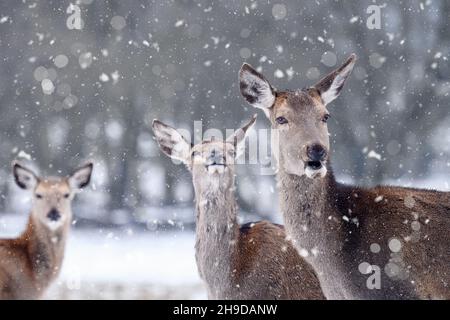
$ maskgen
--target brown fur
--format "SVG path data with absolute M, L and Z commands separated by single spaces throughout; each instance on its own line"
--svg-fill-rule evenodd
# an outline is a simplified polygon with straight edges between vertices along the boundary
M 407 269 L 408 281 L 415 281 L 411 289 L 414 297 L 425 299 L 433 298 L 438 299 L 450 299 L 450 193 L 437 191 L 385 186 L 381 186 L 371 189 L 367 189 L 355 187 L 337 187 L 336 192 L 341 193 L 340 197 L 342 201 L 336 209 L 343 213 L 346 208 L 353 208 L 350 218 L 355 217 L 363 221 L 355 236 L 361 237 L 360 242 L 370 246 L 371 243 L 378 243 L 385 246 L 379 258 L 373 261 L 383 266 L 392 254 L 386 245 L 393 236 L 402 241 L 402 248 L 403 262 Z M 419 223 L 420 229 L 416 233 L 412 228 L 411 223 Z M 383 200 L 375 203 L 376 198 L 382 196 Z
M 58 238 L 58 244 L 49 245 L 53 240 L 43 233 L 30 216 L 29 222 L 25 231 L 18 239 L 6 239 L 0 240 L 0 300 L 5 299 L 34 299 L 42 297 L 51 282 L 56 278 L 59 273 L 64 254 L 64 249 L 65 239 L 63 239 L 62 234 L 56 234 L 52 236 Z
M 254 226 L 249 229 L 245 226 L 241 228 L 239 240 L 239 256 L 242 257 L 238 262 L 236 268 L 240 278 L 235 280 L 237 284 L 255 281 L 262 281 L 257 278 L 265 277 L 270 285 L 267 289 L 269 292 L 274 287 L 282 286 L 281 292 L 285 292 L 286 296 L 280 296 L 279 299 L 324 299 L 317 277 L 312 269 L 299 255 L 290 241 L 286 240 L 286 235 L 283 227 L 266 221 L 251 224 Z M 261 298 L 268 293 L 261 293 Z M 270 268 L 264 267 L 270 264 Z M 280 282 L 280 278 L 285 280 Z
M 378 187 L 371 189 L 343 185 L 336 182 L 330 169 L 325 178 L 312 181 L 308 178 L 290 175 L 280 172 L 280 202 L 288 231 L 292 236 L 298 249 L 319 252 L 317 256 L 310 255 L 307 259 L 313 266 L 318 275 L 327 298 L 400 299 L 450 299 L 450 256 L 449 251 L 450 239 L 448 231 L 450 227 L 450 193 L 416 189 L 395 187 Z M 359 265 L 364 262 L 381 267 L 381 289 L 367 289 L 366 282 L 369 276 L 359 273 Z M 393 262 L 403 270 L 403 278 L 388 276 L 384 269 L 389 262 Z M 389 243 L 392 238 L 398 239 L 402 246 L 399 253 L 390 252 Z M 382 250 L 376 254 L 370 250 L 371 244 L 378 244 Z M 412 222 L 420 224 L 419 234 L 412 229 Z

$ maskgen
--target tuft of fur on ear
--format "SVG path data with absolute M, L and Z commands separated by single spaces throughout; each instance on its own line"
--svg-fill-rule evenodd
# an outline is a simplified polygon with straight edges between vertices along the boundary
M 249 122 L 239 129 L 234 132 L 231 136 L 227 138 L 227 142 L 232 143 L 235 147 L 236 154 L 236 158 L 240 156 L 243 152 L 245 148 L 245 138 L 247 134 L 256 122 L 257 115 L 255 114 L 249 121 Z
M 186 164 L 187 164 L 190 158 L 190 150 L 191 148 L 189 144 L 179 132 L 175 129 L 165 124 L 158 120 L 154 120 L 152 124 L 153 131 L 161 150 L 168 156 L 173 159 L 181 161 Z
M 93 164 L 94 163 L 91 162 L 87 163 L 83 166 L 75 170 L 68 178 L 69 185 L 70 185 L 72 189 L 76 190 L 81 189 L 87 186 L 90 182 L 93 168 Z
M 352 54 L 344 63 L 343 65 L 336 70 L 332 72 L 319 81 L 314 87 L 316 88 L 320 95 L 324 105 L 328 104 L 338 97 L 344 85 L 346 80 L 352 71 L 357 58 L 355 54 Z
M 240 87 L 240 91 L 242 95 L 247 101 L 250 104 L 254 107 L 262 109 L 267 113 L 267 109 L 271 108 L 275 101 L 275 91 L 265 77 L 248 64 L 244 63 L 241 68 L 239 74 Z
M 34 173 L 34 171 L 28 168 L 16 161 L 15 160 L 12 164 L 13 168 L 13 173 L 15 180 L 16 184 L 21 188 L 27 190 L 31 190 L 35 188 L 39 181 L 39 180 L 38 176 Z

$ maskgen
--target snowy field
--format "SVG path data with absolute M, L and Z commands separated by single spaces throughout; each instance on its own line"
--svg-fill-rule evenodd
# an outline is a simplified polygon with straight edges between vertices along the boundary
M 46 299 L 206 299 L 206 294 L 198 274 L 194 256 L 194 234 L 190 232 L 133 232 L 130 228 L 123 231 L 104 230 L 75 230 L 71 232 L 60 277 L 48 292 Z M 17 236 L 25 226 L 27 216 L 0 215 L 0 238 Z

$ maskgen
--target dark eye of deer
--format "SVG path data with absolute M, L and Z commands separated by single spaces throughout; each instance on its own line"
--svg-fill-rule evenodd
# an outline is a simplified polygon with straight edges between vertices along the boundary
M 325 123 L 327 123 L 328 119 L 329 121 L 330 116 L 331 115 L 327 114 L 323 116 L 322 121 Z
M 34 196 L 38 199 L 42 199 L 42 195 L 41 194 L 37 194 Z
M 192 153 L 192 157 L 199 156 L 200 154 L 201 153 L 197 151 L 193 151 Z
M 64 198 L 67 198 L 65 199 L 69 198 L 70 194 L 69 193 L 65 193 L 67 194 L 64 194 Z
M 288 122 L 288 120 L 284 117 L 277 117 L 276 120 L 277 123 L 281 125 L 283 124 L 287 124 Z

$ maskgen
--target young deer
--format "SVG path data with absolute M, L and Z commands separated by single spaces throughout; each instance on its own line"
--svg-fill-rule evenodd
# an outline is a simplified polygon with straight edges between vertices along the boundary
M 255 107 L 263 109 L 270 120 L 273 129 L 277 129 L 279 137 L 278 159 L 279 163 L 278 181 L 281 211 L 284 217 L 287 233 L 292 239 L 297 249 L 313 267 L 317 273 L 326 297 L 334 299 L 405 299 L 424 298 L 450 299 L 450 193 L 408 188 L 381 186 L 369 189 L 337 183 L 329 165 L 329 134 L 326 122 L 329 116 L 326 106 L 338 96 L 355 63 L 356 56 L 352 55 L 342 66 L 322 79 L 314 86 L 306 89 L 293 91 L 276 91 L 263 76 L 246 63 L 240 69 L 240 90 L 245 99 Z
M 93 164 L 89 163 L 74 171 L 72 175 L 63 178 L 57 177 L 40 178 L 31 170 L 18 163 L 13 163 L 13 171 L 16 184 L 23 189 L 33 191 L 33 202 L 27 228 L 19 238 L 13 239 L 0 239 L 0 299 L 39 299 L 59 273 L 63 259 L 65 245 L 72 218 L 71 203 L 77 191 L 87 186 L 90 180 Z
M 191 147 L 176 130 L 156 120 L 153 123 L 153 130 L 162 151 L 170 157 L 183 162 L 192 173 L 196 204 L 196 260 L 200 276 L 205 281 L 209 299 L 323 299 L 319 283 L 311 267 L 302 260 L 291 243 L 287 240 L 282 227 L 265 221 L 239 226 L 237 220 L 238 210 L 234 193 L 235 168 L 234 161 L 244 146 L 246 133 L 255 122 L 256 117 L 225 141 L 210 139 Z

